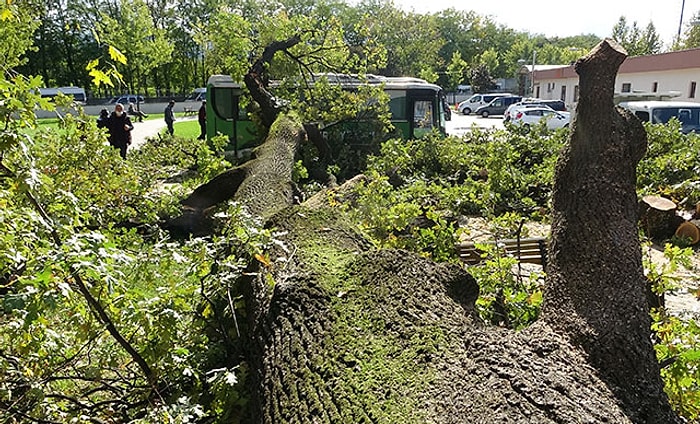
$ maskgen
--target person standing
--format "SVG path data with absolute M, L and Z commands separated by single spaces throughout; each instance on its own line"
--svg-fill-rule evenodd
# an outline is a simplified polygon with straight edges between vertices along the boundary
M 174 129 L 173 124 L 175 120 L 173 109 L 174 105 L 175 105 L 175 101 L 171 99 L 168 104 L 168 105 L 165 109 L 164 113 L 164 117 L 167 127 L 168 133 L 172 136 L 174 133 Z
M 134 128 L 128 115 L 124 110 L 124 107 L 121 103 L 117 103 L 114 110 L 106 121 L 106 127 L 109 132 L 109 143 L 114 147 L 120 149 L 120 156 L 124 159 L 126 158 L 127 146 L 131 144 L 131 132 Z
M 198 138 L 200 140 L 204 140 L 206 137 L 206 100 L 203 100 L 198 112 L 198 119 L 200 127 L 200 134 Z

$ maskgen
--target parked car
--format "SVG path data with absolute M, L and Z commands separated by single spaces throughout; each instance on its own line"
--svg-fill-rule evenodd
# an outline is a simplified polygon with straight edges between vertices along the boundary
M 568 127 L 570 120 L 570 113 L 555 111 L 547 107 L 537 107 L 533 108 L 528 108 L 517 111 L 511 118 L 512 125 L 522 126 L 528 129 L 532 126 L 538 125 L 543 120 L 545 121 L 547 128 L 551 130 Z
M 491 115 L 502 115 L 506 110 L 509 106 L 520 101 L 523 98 L 519 96 L 509 96 L 505 97 L 499 97 L 493 100 L 489 104 L 479 107 L 475 110 L 475 114 L 486 118 Z
M 143 96 L 131 94 L 124 94 L 126 95 L 116 96 L 109 100 L 108 104 L 115 105 L 116 103 L 120 103 L 127 106 L 130 102 L 135 104 L 140 103 L 144 103 L 144 99 Z
M 503 118 L 505 122 L 508 122 L 513 114 L 515 109 L 538 107 L 546 106 L 556 111 L 566 111 L 566 106 L 563 100 L 548 100 L 528 98 L 521 101 L 513 104 L 508 107 L 503 114 Z
M 458 104 L 457 111 L 462 114 L 468 115 L 477 109 L 478 107 L 486 105 L 498 97 L 514 96 L 510 93 L 491 93 L 489 94 L 476 94 L 472 96 L 468 99 Z
M 75 102 L 81 105 L 85 105 L 87 100 L 86 92 L 83 88 L 79 87 L 75 87 L 71 86 L 72 87 L 46 88 L 39 88 L 39 92 L 42 98 L 49 98 L 53 99 L 59 92 L 68 96 L 72 97 Z
M 193 92 L 188 96 L 186 97 L 184 101 L 191 101 L 200 102 L 206 100 L 206 89 L 207 88 L 204 87 L 200 88 L 195 88 Z

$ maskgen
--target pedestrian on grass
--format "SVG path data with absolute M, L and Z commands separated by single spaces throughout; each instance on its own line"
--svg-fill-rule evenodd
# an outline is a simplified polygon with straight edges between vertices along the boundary
M 131 132 L 134 128 L 128 115 L 124 110 L 124 107 L 121 103 L 117 103 L 114 110 L 107 120 L 106 127 L 109 132 L 109 141 L 112 146 L 120 150 L 120 156 L 124 159 L 126 158 L 127 146 L 131 144 Z
M 164 113 L 164 117 L 167 127 L 168 133 L 172 136 L 174 133 L 174 129 L 173 124 L 175 120 L 173 109 L 174 105 L 175 105 L 175 101 L 171 99 L 168 104 L 168 105 L 165 109 Z
M 203 100 L 198 112 L 198 119 L 200 127 L 200 134 L 198 138 L 200 140 L 204 140 L 206 137 L 206 100 Z

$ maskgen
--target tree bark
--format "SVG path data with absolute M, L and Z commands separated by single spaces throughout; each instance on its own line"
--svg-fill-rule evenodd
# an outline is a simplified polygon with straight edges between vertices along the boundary
M 553 197 L 553 218 L 543 315 L 545 322 L 587 353 L 590 364 L 598 370 L 602 379 L 620 400 L 625 414 L 635 423 L 671 423 L 679 421 L 668 404 L 651 340 L 651 321 L 646 299 L 641 250 L 637 229 L 638 205 L 635 189 L 636 167 L 646 150 L 646 134 L 640 122 L 630 114 L 614 107 L 613 102 L 614 81 L 618 68 L 626 58 L 626 52 L 612 40 L 605 40 L 574 66 L 579 76 L 580 97 L 569 143 L 557 164 Z

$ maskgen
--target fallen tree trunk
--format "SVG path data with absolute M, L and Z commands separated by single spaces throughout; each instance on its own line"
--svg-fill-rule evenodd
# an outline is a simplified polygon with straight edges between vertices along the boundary
M 271 254 L 285 265 L 264 270 L 257 281 L 258 290 L 266 290 L 265 281 L 276 281 L 268 301 L 255 303 L 266 306 L 253 323 L 251 362 L 254 395 L 246 422 L 265 423 L 347 423 L 370 422 L 405 423 L 517 423 L 527 419 L 537 423 L 630 422 L 618 406 L 617 399 L 585 359 L 585 355 L 545 325 L 536 325 L 521 333 L 483 326 L 475 316 L 476 281 L 459 266 L 435 263 L 405 251 L 376 250 L 343 220 L 342 215 L 328 206 L 318 209 L 301 206 L 283 210 L 269 221 L 281 232 L 283 245 Z
M 479 285 L 458 265 L 438 264 L 405 251 L 376 249 L 349 224 L 337 204 L 353 199 L 344 188 L 325 193 L 300 206 L 289 206 L 288 185 L 294 157 L 285 149 L 294 147 L 304 132 L 300 123 L 281 115 L 254 163 L 234 171 L 236 179 L 224 189 L 277 230 L 278 242 L 269 253 L 271 260 L 248 273 L 246 303 L 250 401 L 242 423 L 347 423 L 370 422 L 403 423 L 677 423 L 662 392 L 659 373 L 649 339 L 649 319 L 644 300 L 639 247 L 635 231 L 634 167 L 644 151 L 643 135 L 629 117 L 612 114 L 612 84 L 621 54 L 606 42 L 582 62 L 581 101 L 570 147 L 558 169 L 555 203 L 555 227 L 550 257 L 545 319 L 519 333 L 481 324 L 474 311 Z M 203 211 L 217 195 L 216 185 L 208 185 L 184 202 L 194 210 Z M 264 173 L 266 165 L 279 171 Z M 610 195 L 600 193 L 604 184 Z M 601 83 L 605 91 L 594 93 Z

